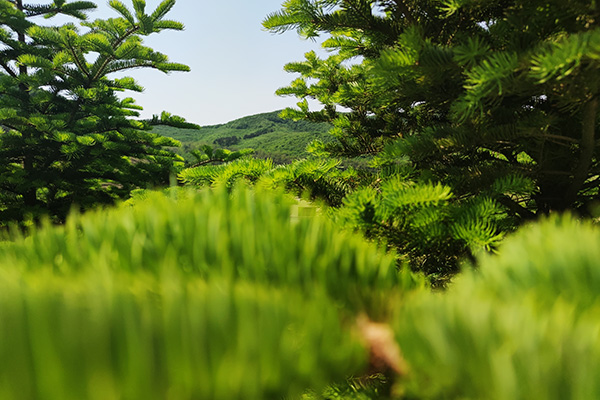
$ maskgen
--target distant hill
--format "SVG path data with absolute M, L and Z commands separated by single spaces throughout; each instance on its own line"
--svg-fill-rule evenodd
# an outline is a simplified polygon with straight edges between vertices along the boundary
M 256 157 L 271 158 L 277 163 L 285 163 L 306 156 L 306 146 L 315 139 L 327 141 L 332 139 L 327 133 L 331 125 L 324 123 L 314 123 L 306 121 L 294 121 L 282 119 L 278 115 L 281 111 L 275 111 L 241 118 L 224 124 L 201 127 L 201 130 L 183 129 L 160 125 L 154 127 L 153 132 L 178 140 L 182 143 L 182 147 L 174 150 L 187 159 L 191 158 L 189 151 L 196 149 L 205 144 L 213 146 L 235 150 L 247 148 L 254 148 Z

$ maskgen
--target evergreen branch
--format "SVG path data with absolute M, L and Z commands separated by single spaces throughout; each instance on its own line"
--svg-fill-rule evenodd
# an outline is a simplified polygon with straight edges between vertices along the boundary
M 206 159 L 206 160 L 199 162 L 196 163 L 190 166 L 189 168 L 194 168 L 198 167 L 212 163 L 218 162 L 222 162 L 224 160 L 220 159 Z
M 61 9 L 50 5 L 23 5 L 23 9 L 27 17 L 32 17 L 49 14 L 56 14 Z
M 133 6 L 139 21 L 145 14 L 145 10 L 146 4 L 145 0 L 133 0 Z
M 89 51 L 96 52 L 100 54 L 104 54 L 113 55 L 114 50 L 109 40 L 104 33 L 98 32 L 93 32 L 86 35 L 83 37 L 85 38 L 84 43 L 87 45 L 85 50 Z
M 51 61 L 43 57 L 39 57 L 31 54 L 24 54 L 17 57 L 17 62 L 28 66 L 33 67 L 44 69 L 51 69 L 53 65 Z
M 150 60 L 127 60 L 115 61 L 107 66 L 103 75 L 129 69 L 138 68 L 151 68 L 159 70 L 163 72 L 176 71 L 189 71 L 189 67 L 185 65 L 181 64 L 173 63 L 165 63 L 157 62 Z
M 538 137 L 546 139 L 553 139 L 570 142 L 571 143 L 579 143 L 579 141 L 578 140 L 573 138 L 560 135 L 545 133 L 541 134 L 537 134 L 532 136 L 537 137 Z
M 585 61 L 598 59 L 598 53 L 600 50 L 600 30 L 596 29 L 569 35 L 564 38 L 549 45 L 544 44 L 538 52 L 532 57 L 531 64 L 530 75 L 540 83 L 545 83 L 552 79 L 559 81 L 574 73 Z
M 600 185 L 600 179 L 599 181 L 600 176 L 596 175 L 589 181 L 582 186 L 581 190 L 585 192 L 585 191 L 589 191 L 593 189 L 597 189 Z
M 96 3 L 91 1 L 76 1 L 71 3 L 61 6 L 60 13 L 66 15 L 67 15 L 83 20 L 87 20 L 87 15 L 83 12 L 97 8 Z
M 140 25 L 135 25 L 126 32 L 119 38 L 115 42 L 112 46 L 115 51 L 128 37 L 132 35 L 140 29 Z M 104 71 L 110 62 L 114 60 L 114 56 L 110 55 L 112 56 L 107 56 L 101 65 L 92 79 L 92 81 L 96 81 L 100 77 L 105 75 Z
M 160 62 L 162 63 L 158 63 L 154 64 L 154 68 L 166 73 L 166 72 L 175 71 L 188 72 L 190 71 L 190 67 L 184 64 L 178 63 L 170 63 Z
M 520 204 L 507 196 L 499 196 L 496 200 L 514 214 L 518 216 L 524 220 L 532 220 L 536 219 L 536 215 L 531 211 L 524 207 Z
M 56 6 L 56 4 L 50 5 L 23 5 L 23 9 L 28 17 L 34 17 L 44 15 L 48 17 L 54 16 L 58 14 L 62 14 L 74 17 L 83 20 L 87 18 L 86 14 L 80 11 L 85 11 L 97 8 L 96 3 L 85 1 L 80 1 L 64 5 L 63 4 Z
M 71 42 L 70 41 L 67 43 L 67 47 L 73 58 L 74 63 L 75 63 L 80 70 L 81 71 L 85 74 L 88 79 L 90 79 L 90 71 L 89 71 L 85 62 L 79 59 L 76 49 L 72 46 Z
M 302 0 L 298 1 L 289 1 L 285 3 L 282 10 L 270 14 L 264 19 L 262 25 L 268 30 L 275 33 L 282 33 L 294 29 L 302 36 L 308 38 L 312 38 L 318 36 L 318 31 L 324 28 L 323 20 L 324 14 L 321 2 L 315 3 L 309 0 Z
M 162 20 L 154 23 L 153 26 L 155 32 L 166 29 L 182 31 L 185 27 L 181 22 L 169 20 Z
M 133 16 L 129 10 L 121 1 L 117 0 L 110 0 L 109 5 L 112 8 L 116 11 L 124 18 L 133 26 L 135 26 L 135 20 Z
M 175 4 L 175 0 L 164 0 L 155 10 L 150 16 L 153 22 L 157 22 L 161 20 L 173 7 Z
M 112 44 L 113 50 L 115 50 L 116 51 L 119 46 L 129 37 L 135 33 L 140 29 L 140 25 L 136 25 L 123 34 L 123 36 L 118 39 Z
M 6 122 L 7 121 L 2 121 L 2 126 L 9 128 L 16 131 L 20 131 L 20 129 L 15 126 L 11 124 Z
M 56 100 L 58 97 L 58 95 L 62 89 L 58 87 L 55 87 L 53 92 L 52 95 L 53 100 Z M 49 101 L 45 106 L 43 110 L 41 110 L 42 112 L 42 114 L 46 114 L 53 103 L 53 101 Z M 65 80 L 63 76 L 60 77 L 64 80 Z
M 18 77 L 17 73 L 7 64 L 3 62 L 0 62 L 0 65 L 11 77 L 16 78 Z

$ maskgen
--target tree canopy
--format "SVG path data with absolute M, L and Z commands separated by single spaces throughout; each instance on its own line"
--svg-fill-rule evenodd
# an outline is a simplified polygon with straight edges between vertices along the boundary
M 589 1 L 445 0 L 429 1 L 403 0 L 288 0 L 281 9 L 265 18 L 264 26 L 275 33 L 296 30 L 304 37 L 329 36 L 322 45 L 334 54 L 324 60 L 308 52 L 304 61 L 287 64 L 287 70 L 302 76 L 278 93 L 300 97 L 299 110 L 287 110 L 287 116 L 332 121 L 337 144 L 321 146 L 332 155 L 378 154 L 388 164 L 404 156 L 429 180 L 450 184 L 458 198 L 486 193 L 519 222 L 555 210 L 573 209 L 586 216 L 598 198 L 597 120 L 598 110 L 600 31 L 598 24 L 600 16 L 597 4 Z M 309 111 L 307 98 L 318 99 L 325 107 L 320 111 Z M 351 112 L 337 112 L 340 105 Z
M 178 145 L 175 141 L 147 132 L 144 124 L 133 119 L 141 108 L 130 98 L 117 96 L 118 92 L 143 90 L 133 79 L 128 77 L 114 78 L 113 73 L 140 68 L 150 68 L 165 72 L 190 70 L 187 66 L 170 62 L 167 56 L 144 45 L 143 37 L 166 30 L 183 30 L 183 24 L 164 18 L 174 5 L 176 0 L 163 0 L 154 11 L 147 13 L 145 0 L 133 0 L 133 10 L 118 0 L 112 0 L 108 3 L 118 16 L 105 20 L 87 21 L 87 13 L 95 7 L 94 2 L 56 0 L 50 5 L 25 3 L 21 0 L 0 0 L 0 42 L 3 46 L 0 54 L 0 222 L 37 219 L 43 214 L 60 221 L 74 204 L 84 209 L 97 204 L 108 204 L 127 196 L 132 189 L 167 182 L 178 158 L 161 147 Z M 82 21 L 79 27 L 72 23 L 49 27 L 36 24 L 35 17 L 50 17 L 62 13 Z

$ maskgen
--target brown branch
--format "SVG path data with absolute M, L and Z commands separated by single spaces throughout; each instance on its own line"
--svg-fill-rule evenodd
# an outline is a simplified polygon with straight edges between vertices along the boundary
M 194 168 L 198 167 L 212 163 L 220 162 L 224 162 L 226 160 L 222 159 L 208 159 L 194 164 L 188 168 Z
M 409 368 L 403 356 L 400 348 L 395 338 L 394 333 L 389 325 L 382 323 L 376 323 L 372 321 L 365 315 L 360 315 L 357 319 L 357 324 L 361 337 L 370 354 L 369 358 L 369 363 L 370 373 L 383 373 L 387 375 L 391 373 L 392 376 L 402 377 L 408 374 Z
M 85 64 L 85 59 L 83 62 L 79 59 L 75 50 L 73 46 L 69 42 L 68 47 L 74 59 L 75 64 L 79 67 L 79 68 L 88 78 L 89 79 L 91 77 L 86 65 Z
M 545 134 L 536 134 L 531 136 L 536 137 L 551 139 L 561 140 L 566 141 L 572 143 L 578 143 L 580 142 L 576 139 L 565 136 L 553 134 L 549 134 L 543 133 Z
M 497 199 L 500 204 L 506 207 L 514 214 L 518 216 L 524 220 L 532 220 L 536 218 L 536 216 L 533 212 L 529 210 L 507 196 L 503 196 Z

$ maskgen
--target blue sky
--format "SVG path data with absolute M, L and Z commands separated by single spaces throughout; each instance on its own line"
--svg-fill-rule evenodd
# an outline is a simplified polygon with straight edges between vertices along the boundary
M 179 0 L 167 18 L 183 22 L 187 28 L 182 32 L 168 31 L 148 37 L 145 42 L 149 46 L 168 55 L 171 60 L 189 65 L 193 71 L 186 73 L 173 73 L 166 75 L 156 70 L 132 70 L 127 75 L 135 78 L 146 90 L 141 94 L 131 94 L 144 109 L 142 116 L 147 118 L 164 110 L 184 117 L 190 121 L 203 125 L 223 123 L 243 116 L 276 110 L 295 105 L 297 99 L 290 97 L 279 97 L 274 94 L 275 90 L 289 83 L 298 76 L 284 72 L 283 67 L 288 62 L 302 60 L 305 52 L 319 49 L 319 43 L 300 39 L 294 30 L 278 36 L 263 30 L 261 22 L 270 13 L 280 9 L 284 0 L 229 0 L 225 2 L 202 0 Z M 96 11 L 90 14 L 90 19 L 116 16 L 115 12 L 107 6 L 108 1 L 100 0 Z M 159 4 L 160 0 L 147 0 L 147 10 L 151 11 Z M 131 0 L 124 0 L 125 4 L 131 9 Z

